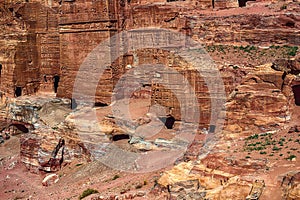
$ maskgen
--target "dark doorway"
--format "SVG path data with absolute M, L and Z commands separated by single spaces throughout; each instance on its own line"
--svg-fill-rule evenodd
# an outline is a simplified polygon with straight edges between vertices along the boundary
M 15 127 L 20 131 L 24 133 L 28 133 L 29 131 L 29 130 L 25 125 L 21 124 L 12 124 L 7 127 L 10 127 L 14 126 Z
M 18 97 L 22 95 L 22 87 L 16 87 L 15 90 L 15 97 Z
M 169 115 L 166 116 L 168 117 L 159 117 L 159 118 L 165 125 L 167 129 L 172 129 L 175 122 L 175 118 L 173 116 Z
M 130 138 L 128 134 L 121 134 L 119 135 L 114 135 L 112 138 L 113 141 L 124 140 L 124 139 L 129 140 Z
M 2 73 L 2 64 L 0 64 L 0 77 Z
M 214 133 L 216 128 L 216 126 L 214 125 L 210 125 L 209 129 L 209 133 Z
M 77 108 L 77 104 L 76 99 L 72 98 L 71 99 L 71 109 L 73 110 Z
M 104 107 L 108 106 L 108 104 L 100 102 L 95 102 L 94 105 L 96 107 Z
M 53 78 L 54 90 L 55 93 L 57 93 L 57 91 L 59 83 L 60 77 L 57 75 L 56 74 Z
M 300 106 L 300 85 L 296 85 L 292 86 L 292 89 L 294 94 L 295 104 L 298 106 Z
M 246 6 L 246 2 L 250 0 L 238 0 L 239 6 L 240 7 L 245 7 Z

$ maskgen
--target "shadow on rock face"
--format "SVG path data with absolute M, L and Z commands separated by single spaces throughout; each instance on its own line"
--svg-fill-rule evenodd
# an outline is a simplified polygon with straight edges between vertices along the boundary
M 294 92 L 295 104 L 298 106 L 300 106 L 300 85 L 296 85 L 292 86 L 293 94 Z

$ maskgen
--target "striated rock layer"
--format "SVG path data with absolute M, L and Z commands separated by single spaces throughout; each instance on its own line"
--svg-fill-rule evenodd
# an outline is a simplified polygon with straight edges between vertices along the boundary
M 253 5 L 249 6 L 248 12 L 237 9 L 226 12 L 213 12 L 209 13 L 202 9 L 207 9 L 213 6 L 217 8 L 229 8 L 238 6 L 238 1 L 217 1 L 209 2 L 192 0 L 188 1 L 167 2 L 157 1 L 84 1 L 78 0 L 61 2 L 57 1 L 41 2 L 43 1 L 25 2 L 3 1 L 1 8 L 1 25 L 2 29 L 0 38 L 1 46 L 0 62 L 1 66 L 1 91 L 8 96 L 17 96 L 42 92 L 57 92 L 58 97 L 72 98 L 73 86 L 78 71 L 83 61 L 98 44 L 106 40 L 110 42 L 109 38 L 119 32 L 136 28 L 149 27 L 165 28 L 181 32 L 204 44 L 253 45 L 259 46 L 278 45 L 299 45 L 299 17 L 295 14 L 299 9 L 289 2 L 287 12 L 274 9 L 271 4 L 265 4 L 261 7 L 263 14 L 255 10 Z M 201 77 L 196 78 L 195 72 L 187 69 L 185 65 L 180 59 L 159 50 L 145 50 L 141 49 L 134 52 L 130 52 L 116 60 L 111 60 L 99 82 L 95 95 L 95 101 L 107 104 L 111 103 L 111 97 L 114 87 L 121 75 L 125 73 L 128 65 L 134 67 L 144 64 L 163 64 L 182 72 L 194 88 L 199 101 L 202 112 L 202 126 L 208 126 L 210 114 L 209 94 Z M 152 102 L 157 102 L 172 109 L 176 119 L 180 118 L 179 106 L 175 99 L 169 92 L 156 85 L 151 86 L 152 94 Z M 227 92 L 232 92 L 227 90 L 235 81 L 224 75 L 224 84 Z M 82 81 L 82 86 L 88 90 L 91 84 L 88 77 Z M 91 71 L 87 74 L 92 77 L 97 75 Z M 162 40 L 168 40 L 167 36 L 162 36 Z M 165 94 L 171 101 L 165 101 Z M 108 60 L 112 55 L 107 54 Z M 152 91 L 158 91 L 155 95 Z
M 83 151 L 77 135 L 72 135 L 73 127 L 61 127 L 57 125 L 65 120 L 65 115 L 71 111 L 53 102 L 32 105 L 6 100 L 6 97 L 14 97 L 44 93 L 50 93 L 56 97 L 72 99 L 75 80 L 79 79 L 80 87 L 94 98 L 95 104 L 104 106 L 112 103 L 112 95 L 116 94 L 116 99 L 122 99 L 131 91 L 134 98 L 151 99 L 151 104 L 164 106 L 165 110 L 164 114 L 170 114 L 177 120 L 189 121 L 193 114 L 200 114 L 199 124 L 201 128 L 206 128 L 213 132 L 219 121 L 219 111 L 226 111 L 225 128 L 223 134 L 225 138 L 233 138 L 277 129 L 289 121 L 291 111 L 299 99 L 293 92 L 298 85 L 299 61 L 296 48 L 299 44 L 299 18 L 296 14 L 299 10 L 296 4 L 288 3 L 286 9 L 279 10 L 270 3 L 250 5 L 244 9 L 238 8 L 223 11 L 207 10 L 213 8 L 227 8 L 238 7 L 238 1 L 200 1 L 196 0 L 171 2 L 151 1 L 94 1 L 90 0 L 62 1 L 47 1 L 19 2 L 5 0 L 0 8 L 0 24 L 1 28 L 0 39 L 0 63 L 1 117 L 34 124 L 39 120 L 46 126 L 21 142 L 24 155 L 29 158 L 30 152 L 36 166 L 48 161 L 44 160 L 36 163 L 38 158 L 37 151 L 51 157 L 51 152 L 58 144 L 60 133 L 51 130 L 59 128 L 62 134 L 69 139 L 65 144 L 75 144 L 76 152 Z M 179 32 L 212 49 L 218 45 L 217 63 L 211 62 L 211 67 L 219 70 L 222 78 L 222 89 L 216 84 L 216 94 L 209 90 L 208 78 L 213 84 L 217 75 L 204 70 L 201 75 L 196 71 L 193 64 L 184 59 L 192 55 L 179 56 L 169 48 L 162 49 L 152 48 L 126 49 L 133 44 L 126 44 L 126 40 L 133 35 L 127 34 L 115 41 L 110 38 L 123 31 L 148 27 L 162 28 Z M 240 66 L 232 65 L 229 58 L 222 58 L 228 51 L 221 45 L 225 45 L 243 51 L 247 55 L 254 51 L 263 57 L 266 49 L 285 49 L 286 58 L 277 60 L 270 64 L 255 67 Z M 119 47 L 96 57 L 106 59 L 104 74 L 98 78 L 97 70 L 98 66 L 95 60 L 88 60 L 88 65 L 92 66 L 92 70 L 79 72 L 81 65 L 94 48 L 106 41 L 105 47 Z M 148 44 L 158 38 L 169 44 L 176 44 L 178 48 L 187 45 L 186 40 L 177 41 L 166 34 L 150 33 L 145 30 L 140 30 L 132 33 L 139 33 L 140 38 L 132 38 L 139 45 Z M 158 78 L 164 75 L 172 79 L 173 73 L 163 71 L 163 66 L 180 73 L 182 79 L 173 78 L 172 87 L 179 91 L 178 95 L 171 89 L 148 78 L 149 75 Z M 148 70 L 132 75 L 130 81 L 113 91 L 122 82 L 121 77 L 145 65 L 162 67 Z M 195 91 L 196 99 L 186 98 L 188 90 L 181 86 L 187 78 L 191 90 Z M 203 48 L 197 48 L 198 53 L 211 60 Z M 213 102 L 226 101 L 226 108 L 222 105 L 212 106 Z M 132 91 L 136 86 L 132 83 L 138 79 L 138 90 Z M 52 109 L 58 112 L 50 117 L 48 111 Z M 92 83 L 97 86 L 95 93 L 91 89 Z M 180 97 L 185 97 L 186 103 L 182 105 Z M 52 138 L 44 141 L 45 145 L 39 143 L 47 137 Z M 182 113 L 182 107 L 187 107 L 186 113 Z M 258 62 L 253 59 L 253 66 Z M 78 73 L 85 76 L 78 78 Z M 114 59 L 116 53 L 121 55 Z M 252 62 L 252 56 L 247 62 Z M 184 120 L 182 115 L 188 116 Z M 36 144 L 42 148 L 38 150 Z M 107 139 L 104 133 L 102 138 Z M 194 111 L 200 109 L 199 113 Z

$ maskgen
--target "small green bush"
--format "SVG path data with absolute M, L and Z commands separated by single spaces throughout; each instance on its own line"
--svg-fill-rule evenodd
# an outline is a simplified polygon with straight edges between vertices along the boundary
M 287 50 L 287 54 L 290 56 L 295 56 L 298 50 L 298 46 L 284 46 Z
M 278 151 L 282 149 L 276 146 L 275 145 L 272 149 L 274 151 Z
M 282 10 L 287 9 L 287 5 L 282 5 L 280 8 L 280 10 Z
M 281 147 L 282 146 L 284 145 L 283 142 L 283 141 L 279 141 L 278 143 Z
M 121 177 L 119 175 L 115 175 L 112 179 L 112 180 L 116 180 L 117 179 Z
M 287 160 L 293 160 L 291 159 L 295 158 L 297 157 L 295 155 L 289 155 L 291 156 L 287 157 Z
M 254 46 L 246 45 L 248 46 L 243 47 L 245 46 L 240 46 L 239 49 L 245 52 L 249 53 L 254 50 L 256 50 L 258 49 Z
M 265 144 L 266 145 L 271 145 L 271 143 L 268 139 Z
M 273 49 L 279 49 L 281 47 L 279 46 L 271 45 L 270 48 Z
M 255 135 L 252 135 L 246 138 L 246 140 L 258 139 L 259 134 L 258 136 L 258 134 L 253 134 Z
M 87 189 L 80 195 L 79 199 L 82 199 L 92 194 L 99 193 L 97 190 L 91 189 Z
M 235 65 L 233 67 L 234 71 L 235 70 L 239 69 L 239 67 Z

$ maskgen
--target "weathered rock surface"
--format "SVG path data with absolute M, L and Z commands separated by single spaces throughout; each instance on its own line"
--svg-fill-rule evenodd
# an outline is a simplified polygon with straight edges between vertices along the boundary
M 225 0 L 213 2 L 196 0 L 171 2 L 151 1 L 117 1 L 107 2 L 101 1 L 97 2 L 80 0 L 73 2 L 68 1 L 64 2 L 52 1 L 44 4 L 37 1 L 33 2 L 11 3 L 5 2 L 1 10 L 3 16 L 2 20 L 3 33 L 1 37 L 2 49 L 0 59 L 2 67 L 1 90 L 9 96 L 31 94 L 38 92 L 56 92 L 59 97 L 72 98 L 73 86 L 77 72 L 84 59 L 97 45 L 118 32 L 134 28 L 149 27 L 158 27 L 180 31 L 205 44 L 254 45 L 261 46 L 282 44 L 299 45 L 299 30 L 299 18 L 294 13 L 298 10 L 294 9 L 293 4 L 289 2 L 287 12 L 275 12 L 270 4 L 260 5 L 259 9 L 263 8 L 266 15 L 262 15 L 251 6 L 249 13 L 238 14 L 238 9 L 236 14 L 225 12 L 213 17 L 200 9 L 212 7 L 214 3 L 215 8 L 225 8 L 238 7 L 238 1 Z M 109 66 L 99 82 L 95 97 L 95 102 L 109 103 L 113 87 L 121 76 L 126 70 L 126 66 L 141 65 L 145 60 L 151 63 L 159 58 L 158 53 L 153 52 L 146 57 L 142 52 L 128 52 Z M 82 88 L 89 88 L 91 83 L 87 81 L 82 81 Z M 163 60 L 159 60 L 160 63 L 175 67 L 177 63 L 167 63 Z M 168 105 L 173 107 L 176 114 L 178 107 L 175 103 Z M 185 75 L 192 81 L 193 73 Z M 204 108 L 203 116 L 209 115 Z M 201 97 L 200 103 L 208 101 Z M 208 117 L 204 117 L 205 125 Z M 88 75 L 95 76 L 94 72 Z M 7 37 L 11 38 L 8 43 Z M 224 81 L 226 86 L 228 81 Z
M 159 180 L 158 183 L 167 188 L 168 186 L 171 199 L 184 199 L 184 194 L 186 194 L 188 199 L 196 198 L 188 195 L 196 195 L 198 199 L 203 199 L 207 198 L 216 199 L 237 199 L 235 198 L 245 199 L 249 193 L 251 188 L 251 183 L 240 179 L 239 177 L 232 174 L 221 171 L 217 169 L 212 169 L 205 166 L 201 164 L 194 164 L 191 162 L 184 162 L 179 164 L 172 169 L 165 172 Z
M 170 193 L 170 199 L 185 199 L 189 200 L 196 199 L 202 199 L 206 196 L 206 192 L 202 191 L 201 193 L 201 187 L 198 180 L 190 180 L 186 181 L 183 181 L 177 182 L 173 184 L 168 186 L 168 190 Z
M 241 84 L 234 89 L 226 105 L 227 111 L 227 118 L 225 132 L 228 133 L 228 138 L 238 136 L 244 133 L 244 135 L 271 130 L 274 130 L 288 122 L 290 119 L 290 114 L 293 107 L 293 93 L 291 90 L 291 84 L 292 76 L 285 76 L 283 71 L 276 71 L 272 69 L 272 64 L 268 64 L 263 66 L 259 66 L 255 69 L 247 74 L 242 80 Z
M 214 16 L 201 10 L 213 7 L 218 8 L 225 8 L 238 7 L 238 1 L 218 1 L 214 2 L 202 1 L 171 2 L 145 1 L 125 1 L 97 2 L 80 0 L 73 2 L 68 1 L 64 2 L 53 1 L 45 3 L 35 2 L 10 3 L 5 2 L 1 10 L 1 24 L 2 30 L 0 40 L 2 45 L 0 57 L 1 71 L 1 90 L 5 93 L 2 99 L 8 96 L 16 96 L 41 92 L 57 93 L 58 97 L 71 98 L 75 79 L 81 64 L 88 54 L 100 43 L 119 32 L 135 28 L 148 27 L 166 28 L 184 33 L 197 41 L 205 44 L 247 45 L 263 46 L 288 44 L 293 45 L 299 45 L 299 21 L 292 3 L 288 4 L 288 11 L 277 12 L 268 4 L 262 8 L 266 14 L 262 15 L 250 6 L 250 11 L 238 14 L 241 10 L 236 9 L 237 14 L 223 12 Z M 231 93 L 227 106 L 226 137 L 234 137 L 242 132 L 246 135 L 261 131 L 273 129 L 289 121 L 289 111 L 292 99 L 290 87 L 290 76 L 283 78 L 284 73 L 296 72 L 299 68 L 297 60 L 290 60 L 286 61 L 278 60 L 276 69 L 282 71 L 273 71 L 264 67 L 260 67 L 244 76 L 242 69 L 221 71 L 226 94 Z M 122 75 L 129 70 L 143 64 L 162 64 L 178 71 L 186 78 L 195 90 L 200 110 L 200 126 L 208 129 L 210 125 L 217 126 L 216 117 L 211 114 L 218 111 L 212 110 L 212 96 L 203 77 L 181 58 L 169 52 L 157 49 L 140 49 L 134 52 L 127 52 L 118 59 L 109 64 L 99 82 L 97 76 L 97 89 L 94 95 L 96 103 L 110 104 L 114 86 Z M 182 105 L 178 96 L 174 95 L 173 91 L 159 84 L 151 84 L 144 82 L 146 74 L 140 74 L 133 77 L 141 80 L 141 91 L 134 93 L 135 98 L 151 98 L 152 104 L 158 103 L 166 108 L 166 113 L 170 112 L 177 120 L 181 120 L 181 107 L 188 106 L 187 116 L 193 116 L 195 109 L 190 105 Z M 17 120 L 23 120 L 21 116 L 26 112 L 30 119 L 23 119 L 29 123 L 36 123 L 38 113 L 41 120 L 51 127 L 57 126 L 64 118 L 68 111 L 51 103 L 36 113 L 38 106 L 24 109 L 13 117 Z M 80 85 L 88 92 L 91 85 L 88 76 L 85 76 Z M 131 88 L 130 83 L 116 93 L 122 97 L 125 88 Z M 183 83 L 177 79 L 174 88 L 180 88 Z M 11 106 L 10 111 L 18 112 L 19 108 Z M 89 72 L 85 74 L 95 78 L 96 73 Z M 168 40 L 168 36 L 164 34 L 162 40 Z M 164 74 L 161 70 L 156 74 Z M 180 95 L 186 97 L 184 91 Z M 104 55 L 109 57 L 114 55 Z M 53 110 L 50 114 L 49 109 Z
M 51 174 L 49 175 L 48 175 L 43 179 L 42 184 L 43 186 L 47 186 L 46 187 L 56 183 L 59 181 L 59 176 L 56 174 Z
M 283 175 L 281 182 L 281 187 L 283 191 L 283 198 L 288 199 L 296 199 L 300 198 L 300 173 L 298 172 L 289 172 L 291 173 L 287 173 L 284 177 Z
M 58 27 L 57 2 L 53 2 L 53 5 L 46 4 L 44 5 L 40 2 L 30 2 L 4 1 L 1 7 L 1 21 L 1 34 L 0 38 L 1 46 L 0 62 L 1 66 L 1 90 L 8 96 L 18 96 L 26 94 L 33 94 L 40 90 L 42 91 L 53 92 L 53 75 L 60 75 L 59 68 L 59 36 L 57 28 Z
M 49 172 L 56 171 L 76 157 L 83 157 L 89 155 L 82 153 L 84 146 L 80 146 L 81 144 L 77 136 L 72 133 L 69 133 L 67 128 L 63 129 L 59 128 L 64 125 L 65 117 L 71 112 L 70 105 L 70 101 L 66 100 L 53 98 L 47 96 L 43 98 L 27 98 L 29 97 L 20 98 L 7 103 L 8 109 L 7 117 L 14 120 L 4 131 L 12 131 L 12 135 L 15 135 L 18 131 L 22 134 L 20 138 L 20 154 L 21 160 L 28 168 L 34 172 L 41 170 Z

